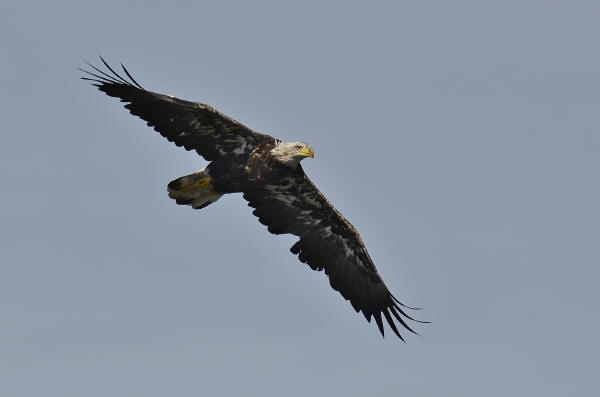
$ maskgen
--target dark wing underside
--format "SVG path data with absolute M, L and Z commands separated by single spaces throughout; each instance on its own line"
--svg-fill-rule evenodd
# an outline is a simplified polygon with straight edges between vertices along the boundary
M 396 335 L 402 339 L 395 323 L 394 319 L 410 332 L 415 332 L 406 324 L 405 319 L 415 320 L 405 313 L 401 306 L 407 307 L 399 302 L 389 291 L 377 271 L 357 231 L 328 201 L 307 177 L 299 166 L 300 173 L 295 177 L 291 177 L 244 192 L 244 197 L 255 210 L 253 212 L 272 234 L 288 233 L 301 237 L 291 248 L 291 252 L 299 256 L 300 261 L 306 263 L 314 270 L 324 270 L 328 276 L 332 288 L 340 292 L 343 297 L 350 302 L 356 311 L 361 311 L 369 322 L 373 316 L 382 335 L 384 334 L 382 315 Z
M 208 161 L 227 155 L 237 155 L 248 154 L 260 142 L 275 142 L 275 138 L 255 132 L 236 121 L 222 114 L 208 105 L 179 99 L 174 97 L 147 91 L 138 84 L 123 66 L 123 70 L 129 80 L 116 73 L 101 57 L 102 62 L 109 69 L 105 72 L 88 63 L 94 71 L 81 70 L 90 76 L 81 79 L 93 81 L 95 86 L 110 96 L 119 98 L 123 102 L 129 102 L 125 106 L 132 114 L 141 118 L 168 140 L 188 150 L 194 150 Z

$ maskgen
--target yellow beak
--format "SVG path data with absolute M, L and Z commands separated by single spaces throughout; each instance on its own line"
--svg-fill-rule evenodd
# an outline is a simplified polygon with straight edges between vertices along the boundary
M 314 151 L 312 147 L 308 145 L 306 145 L 297 152 L 296 155 L 304 157 L 309 157 L 314 158 Z

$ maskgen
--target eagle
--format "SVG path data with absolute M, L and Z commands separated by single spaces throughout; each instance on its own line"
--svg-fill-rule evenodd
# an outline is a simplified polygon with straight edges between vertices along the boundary
M 171 181 L 167 187 L 168 195 L 179 204 L 201 209 L 215 202 L 225 194 L 241 192 L 261 224 L 267 225 L 269 232 L 275 234 L 291 234 L 300 238 L 289 250 L 313 270 L 325 272 L 332 288 L 349 301 L 356 312 L 361 312 L 369 323 L 373 317 L 381 334 L 385 336 L 382 316 L 397 337 L 404 341 L 396 322 L 406 330 L 417 334 L 408 324 L 408 320 L 424 323 L 409 316 L 404 309 L 417 309 L 403 304 L 389 291 L 377 270 L 357 230 L 325 197 L 306 175 L 300 163 L 305 158 L 314 158 L 314 149 L 306 142 L 285 142 L 271 136 L 254 131 L 205 104 L 148 91 L 139 84 L 121 63 L 121 75 L 100 56 L 106 70 L 87 63 L 91 70 L 78 69 L 84 73 L 83 78 L 109 96 L 119 98 L 132 115 L 138 116 L 169 141 L 190 151 L 194 150 L 210 163 L 201 170 Z

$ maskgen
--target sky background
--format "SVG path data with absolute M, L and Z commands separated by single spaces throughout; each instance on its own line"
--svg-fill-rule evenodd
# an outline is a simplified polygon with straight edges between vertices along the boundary
M 0 9 L 1 74 L 0 215 L 0 394 L 4 396 L 426 396 L 595 396 L 600 385 L 600 319 L 598 315 L 600 265 L 600 4 L 595 1 L 516 1 L 328 2 L 115 2 L 2 2 Z M 389 335 L 385 338 L 332 289 L 323 273 L 313 272 L 288 252 L 294 238 L 270 235 L 239 194 L 228 196 L 199 212 L 176 204 L 166 195 L 166 183 L 205 166 L 205 160 L 170 144 L 119 104 L 79 79 L 85 59 L 98 65 L 98 53 L 115 65 L 122 61 L 145 88 L 209 104 L 254 129 L 285 140 L 310 142 L 317 156 L 302 163 L 307 173 L 336 207 L 357 227 L 390 290 L 404 303 L 425 308 L 413 315 L 432 324 L 415 326 L 421 336 L 406 334 L 406 344 Z

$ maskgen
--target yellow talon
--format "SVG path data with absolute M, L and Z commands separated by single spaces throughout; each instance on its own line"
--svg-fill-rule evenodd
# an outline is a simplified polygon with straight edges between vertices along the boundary
M 210 187 L 211 186 L 211 182 L 210 178 L 206 178 L 202 179 L 198 182 L 197 187 L 200 188 L 205 189 Z

